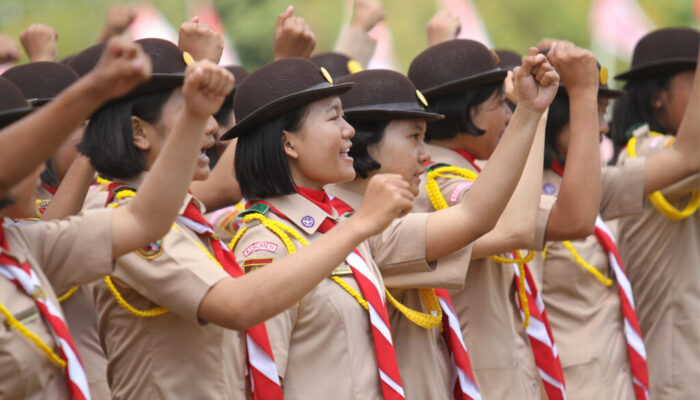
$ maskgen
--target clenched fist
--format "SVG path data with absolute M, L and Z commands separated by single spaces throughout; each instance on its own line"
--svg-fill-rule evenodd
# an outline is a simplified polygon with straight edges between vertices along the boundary
M 136 17 L 136 12 L 133 6 L 126 4 L 115 4 L 109 8 L 104 29 L 98 43 L 106 42 L 112 37 L 120 35 L 126 31 Z
M 98 98 L 103 101 L 120 97 L 128 93 L 139 84 L 149 79 L 152 71 L 151 59 L 143 50 L 141 46 L 124 37 L 115 37 L 108 41 L 102 54 L 94 69 L 85 76 L 90 77 L 92 85 Z
M 409 213 L 412 208 L 415 195 L 411 190 L 410 184 L 398 174 L 377 174 L 370 179 L 365 190 L 363 197 L 363 201 L 360 207 L 357 211 L 348 221 L 355 219 L 358 224 L 359 228 L 369 236 L 375 235 L 380 233 L 396 218 L 401 217 Z
M 0 34 L 0 64 L 5 63 L 18 61 L 19 57 L 19 50 L 17 45 L 14 39 L 8 35 Z
M 24 49 L 28 56 L 30 62 L 47 61 L 56 61 L 56 46 L 58 35 L 52 27 L 41 24 L 31 24 L 20 36 L 20 40 Z
M 549 61 L 557 71 L 561 78 L 561 82 L 570 94 L 580 90 L 588 90 L 597 91 L 599 84 L 599 73 L 596 59 L 592 51 L 576 47 L 572 42 L 558 41 L 552 44 L 550 50 L 547 55 Z
M 305 22 L 303 18 L 293 16 L 294 8 L 290 5 L 286 11 L 279 15 L 277 21 L 275 29 L 273 50 L 275 60 L 286 58 L 295 57 L 308 58 L 315 47 L 316 43 L 316 39 L 314 34 Z
M 531 47 L 521 66 L 514 69 L 514 84 L 518 99 L 517 104 L 531 110 L 542 113 L 548 108 L 557 92 L 559 84 L 559 76 L 555 69 L 547 61 L 546 57 L 535 48 Z
M 208 60 L 218 65 L 222 55 L 224 46 L 224 38 L 212 28 L 208 25 L 200 22 L 198 17 L 194 17 L 191 21 L 186 22 L 181 25 L 179 31 L 179 40 L 178 45 L 182 50 L 190 53 L 196 61 L 204 60 Z
M 350 25 L 363 31 L 367 32 L 374 28 L 376 25 L 384 19 L 384 8 L 382 4 L 379 0 L 356 0 L 354 3 Z
M 232 91 L 234 84 L 234 76 L 227 70 L 220 67 L 208 60 L 203 60 L 188 65 L 185 73 L 185 77 L 182 90 L 187 110 L 194 115 L 205 118 L 215 114 L 220 108 L 226 96 Z
M 455 39 L 459 33 L 461 28 L 461 24 L 459 18 L 443 9 L 439 11 L 428 21 L 427 26 L 428 45 L 431 46 L 447 41 Z

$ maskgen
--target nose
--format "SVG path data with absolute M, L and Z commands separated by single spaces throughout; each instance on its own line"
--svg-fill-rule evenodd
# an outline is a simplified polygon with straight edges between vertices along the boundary
M 601 134 L 605 134 L 609 133 L 610 130 L 609 125 L 605 118 L 605 116 L 601 114 L 600 116 L 599 114 L 599 130 Z
M 215 119 L 211 116 L 210 116 L 205 127 L 205 135 L 207 136 L 211 136 L 217 133 L 219 126 Z
M 431 161 L 431 156 L 427 150 L 427 149 L 423 142 L 419 145 L 418 154 L 418 160 L 421 165 L 425 165 Z
M 343 124 L 341 128 L 341 134 L 343 139 L 351 139 L 355 134 L 355 130 L 353 126 L 343 119 L 342 124 L 343 122 Z

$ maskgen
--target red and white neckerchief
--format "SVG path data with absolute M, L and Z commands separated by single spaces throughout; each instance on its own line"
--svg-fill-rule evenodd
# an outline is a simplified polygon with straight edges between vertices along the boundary
M 645 400 L 649 398 L 649 382 L 645 347 L 636 312 L 631 285 L 621 260 L 614 236 L 602 219 L 599 214 L 596 219 L 594 235 L 607 255 L 609 263 L 613 270 L 618 286 L 620 301 L 624 323 L 624 329 L 636 397 L 637 400 Z M 558 175 L 563 176 L 563 168 L 559 162 L 555 160 L 550 167 Z
M 14 283 L 28 295 L 33 297 L 36 305 L 41 315 L 48 325 L 58 347 L 61 358 L 66 362 L 65 373 L 71 398 L 77 400 L 87 400 L 91 399 L 86 376 L 79 355 L 60 309 L 57 305 L 46 299 L 40 280 L 30 265 L 26 262 L 22 264 L 3 252 L 0 256 L 0 274 Z M 0 241 L 4 250 L 9 252 L 8 244 L 4 232 L 2 222 L 0 222 Z
M 454 306 L 448 291 L 444 289 L 434 289 L 436 295 L 443 313 L 443 335 L 449 351 L 452 364 L 453 376 L 453 395 L 456 400 L 480 400 L 481 396 L 474 377 L 465 342 L 464 341 L 458 317 L 454 309 Z M 338 211 L 343 213 L 355 211 L 346 203 L 335 196 L 332 200 L 333 207 Z
M 523 264 L 523 269 L 525 273 L 525 291 L 530 314 L 529 323 L 526 330 L 537 368 L 549 400 L 566 399 L 564 374 L 562 369 L 558 352 L 546 312 L 544 303 L 537 289 L 527 264 Z M 520 266 L 516 263 L 512 263 L 516 285 L 515 284 L 517 302 L 521 312 L 521 317 L 525 319 L 524 308 L 520 296 L 517 295 L 520 291 Z M 468 152 L 461 149 L 452 149 L 468 161 L 478 173 L 482 171 L 475 163 L 475 157 Z M 516 253 L 511 253 L 510 257 L 517 258 Z
M 263 322 L 245 331 L 248 363 L 250 374 L 251 395 L 254 400 L 283 400 L 283 394 L 268 335 Z M 213 229 L 203 216 L 198 208 L 190 201 L 182 215 L 178 216 L 177 220 L 198 234 L 207 237 L 215 258 L 221 264 L 225 271 L 235 278 L 242 276 L 244 273 L 231 251 L 215 235 Z

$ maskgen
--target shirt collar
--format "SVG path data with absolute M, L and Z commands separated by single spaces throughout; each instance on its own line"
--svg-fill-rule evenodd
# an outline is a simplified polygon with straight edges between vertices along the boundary
M 298 193 L 288 195 L 270 198 L 264 200 L 280 212 L 294 224 L 308 235 L 314 234 L 326 218 L 330 218 L 336 222 L 340 219 L 334 209 L 333 215 L 331 216 L 318 206 Z

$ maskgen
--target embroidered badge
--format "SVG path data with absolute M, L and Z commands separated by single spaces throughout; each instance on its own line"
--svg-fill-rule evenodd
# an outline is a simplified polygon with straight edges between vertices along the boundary
M 450 203 L 455 203 L 463 192 L 472 185 L 472 181 L 464 181 L 466 182 L 462 182 L 455 186 L 455 187 L 452 191 L 449 199 Z
M 315 221 L 313 217 L 309 216 L 306 216 L 302 218 L 301 222 L 304 227 L 310 228 L 314 226 L 315 225 Z
M 259 251 L 263 251 L 273 253 L 275 253 L 278 247 L 278 245 L 274 243 L 270 242 L 256 242 L 247 247 L 243 252 L 243 257 L 247 257 L 255 252 Z
M 243 267 L 246 273 L 253 271 L 258 268 L 269 264 L 273 262 L 273 258 L 259 258 L 257 259 L 249 259 L 244 261 L 243 263 Z
M 141 257 L 149 260 L 154 259 L 160 256 L 163 252 L 163 238 L 151 243 L 145 247 L 140 249 L 136 250 L 136 253 Z
M 35 204 L 37 212 L 37 216 L 40 218 L 45 212 L 51 201 L 50 199 L 45 200 L 39 199 L 35 199 Z
M 663 141 L 663 137 L 661 136 L 654 136 L 650 141 L 649 147 L 651 148 L 655 148 Z
M 550 183 L 546 183 L 543 187 L 543 191 L 545 194 L 552 195 L 556 192 L 556 189 L 554 185 Z

